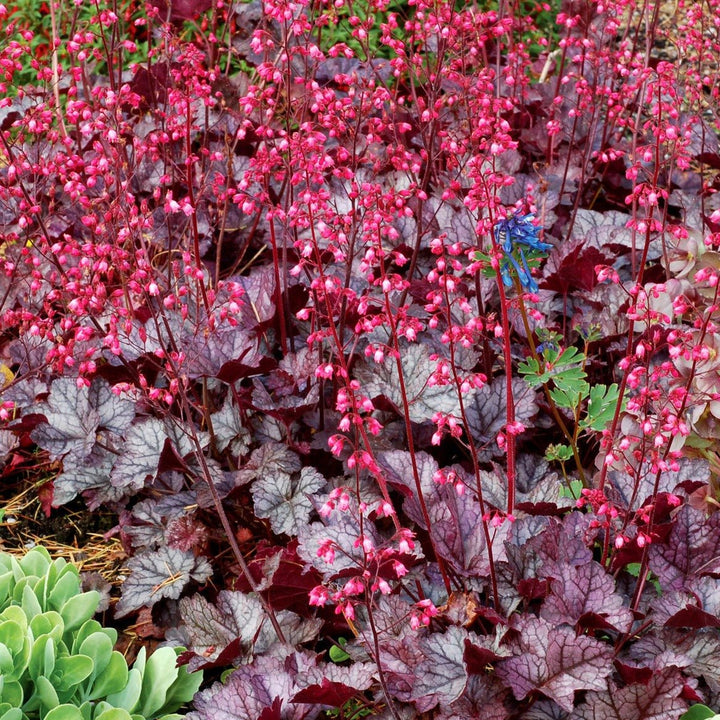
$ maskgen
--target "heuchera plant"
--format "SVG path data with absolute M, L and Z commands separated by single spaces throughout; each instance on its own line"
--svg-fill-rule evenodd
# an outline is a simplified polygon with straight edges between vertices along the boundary
M 618 0 L 564 0 L 558 7 L 428 0 L 315 3 L 285 0 L 224 3 L 151 2 L 137 21 L 149 44 L 140 50 L 113 2 L 98 0 L 92 20 L 77 24 L 50 65 L 30 56 L 32 33 L 0 5 L 5 35 L 0 55 L 0 359 L 0 459 L 5 487 L 21 491 L 36 482 L 47 514 L 83 498 L 88 511 L 111 510 L 128 559 L 115 618 L 142 616 L 147 631 L 185 645 L 188 668 L 235 668 L 195 697 L 194 720 L 340 717 L 622 720 L 676 720 L 693 705 L 720 708 L 720 583 L 718 306 L 720 225 L 718 115 L 719 3 L 679 0 L 673 9 Z M 16 82 L 29 63 L 38 73 L 32 86 Z M 557 22 L 542 31 L 532 21 L 552 12 Z

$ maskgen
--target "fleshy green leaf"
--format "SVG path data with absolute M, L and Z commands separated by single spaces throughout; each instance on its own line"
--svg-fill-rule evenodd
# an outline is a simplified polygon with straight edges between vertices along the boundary
M 62 704 L 50 710 L 45 716 L 45 720 L 84 720 L 80 711 L 79 708 L 74 705 L 68 704 Z
M 121 692 L 126 686 L 128 682 L 129 672 L 126 660 L 122 654 L 117 651 L 113 651 L 107 664 L 96 677 L 90 691 L 87 695 L 87 700 L 96 700 L 112 694 Z
M 68 600 L 62 607 L 60 614 L 63 619 L 66 631 L 77 629 L 86 621 L 94 615 L 100 602 L 100 593 L 94 590 L 78 594 Z
M 141 702 L 136 711 L 146 718 L 150 718 L 165 705 L 167 692 L 178 676 L 178 669 L 176 665 L 176 653 L 172 647 L 160 647 L 155 650 L 147 660 L 143 676 L 141 696 Z

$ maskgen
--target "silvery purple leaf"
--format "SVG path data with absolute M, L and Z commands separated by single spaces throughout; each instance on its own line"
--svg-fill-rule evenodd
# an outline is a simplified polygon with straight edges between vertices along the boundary
M 549 622 L 558 625 L 565 623 L 575 625 L 583 615 L 590 613 L 597 615 L 618 631 L 627 632 L 632 624 L 633 616 L 630 610 L 623 606 L 623 599 L 615 593 L 615 584 L 613 579 L 598 562 L 593 561 L 579 566 L 558 564 L 552 577 L 551 590 L 541 609 L 540 616 Z
M 585 701 L 570 715 L 570 720 L 677 720 L 687 708 L 687 703 L 679 697 L 685 682 L 677 669 L 670 668 L 654 673 L 646 684 L 636 683 L 620 688 L 611 680 L 607 679 L 607 687 L 601 691 L 589 692 Z
M 211 415 L 212 428 L 217 448 L 221 453 L 229 446 L 234 455 L 244 455 L 249 449 L 250 432 L 243 425 L 237 408 L 229 394 L 220 411 Z
M 464 660 L 465 642 L 471 638 L 470 632 L 452 625 L 445 633 L 432 633 L 422 638 L 420 646 L 425 658 L 418 666 L 413 694 L 414 699 L 430 695 L 434 701 L 446 706 L 460 698 L 467 684 L 468 675 Z
M 136 402 L 125 393 L 119 395 L 113 391 L 107 382 L 98 378 L 93 381 L 89 390 L 89 403 L 98 412 L 100 419 L 99 426 L 118 435 L 122 435 L 132 422 L 135 417 Z
M 243 485 L 259 477 L 280 473 L 292 474 L 301 470 L 302 465 L 299 457 L 284 444 L 277 442 L 267 442 L 254 450 L 247 462 L 236 474 L 236 481 L 238 485 Z
M 90 489 L 105 488 L 109 486 L 109 477 L 113 466 L 119 455 L 110 449 L 96 444 L 89 455 L 80 460 L 76 459 L 71 455 L 67 456 L 63 463 L 63 471 L 53 480 L 53 507 L 59 507 L 71 501 L 79 494 Z M 120 491 L 120 498 L 124 493 Z
M 680 510 L 675 518 L 669 537 L 664 543 L 653 543 L 650 547 L 650 568 L 657 576 L 662 588 L 669 589 L 682 590 L 693 576 L 702 575 L 714 575 L 720 573 L 720 513 L 713 513 L 708 517 L 704 512 L 685 505 Z
M 613 649 L 608 645 L 588 636 L 576 634 L 574 630 L 566 625 L 555 626 L 541 619 L 523 615 L 515 622 L 515 628 L 521 633 L 517 645 L 518 654 L 511 658 L 499 660 L 496 670 L 496 675 L 509 686 L 518 700 L 522 700 L 533 691 L 540 691 L 567 711 L 573 710 L 575 692 L 582 690 L 604 690 L 605 678 L 612 673 Z
M 430 420 L 438 412 L 459 416 L 459 404 L 456 388 L 452 385 L 429 385 L 428 381 L 436 370 L 436 363 L 430 359 L 430 351 L 425 344 L 407 344 L 401 350 L 400 361 L 409 409 L 409 419 L 413 422 L 420 423 Z M 359 365 L 355 372 L 356 378 L 361 382 L 361 392 L 371 397 L 384 396 L 397 408 L 398 412 L 403 413 L 403 397 L 399 378 L 397 360 L 388 355 L 381 364 L 370 363 Z
M 150 606 L 164 598 L 177 599 L 191 580 L 202 583 L 212 575 L 212 569 L 205 558 L 196 558 L 192 552 L 185 552 L 175 548 L 164 546 L 155 551 L 146 551 L 136 555 L 128 560 L 125 566 L 130 572 L 123 584 L 121 597 L 116 607 L 115 615 L 119 618 L 146 605 Z
M 483 453 L 490 457 L 503 455 L 496 443 L 497 436 L 507 422 L 507 382 L 505 376 L 499 376 L 476 391 L 474 395 L 465 401 L 470 434 L 479 445 L 486 446 Z M 522 378 L 513 378 L 512 385 L 516 421 L 525 424 L 537 414 L 536 392 Z
M 322 706 L 307 704 L 294 704 L 290 701 L 299 689 L 292 674 L 286 668 L 287 664 L 271 656 L 261 655 L 254 658 L 253 662 L 239 667 L 230 676 L 225 683 L 216 683 L 208 689 L 200 692 L 194 698 L 195 711 L 187 715 L 188 720 L 258 720 L 262 717 L 280 718 L 280 720 L 311 720 L 319 716 Z M 276 712 L 269 714 L 271 710 Z
M 44 415 L 47 422 L 36 427 L 31 434 L 32 440 L 48 452 L 52 460 L 59 459 L 70 452 L 79 460 L 88 457 L 95 443 L 95 436 L 101 420 L 100 414 L 90 405 L 90 393 L 87 387 L 78 388 L 75 379 L 60 377 L 53 381 L 48 399 L 35 408 L 35 412 Z
M 115 463 L 110 477 L 111 483 L 117 487 L 140 490 L 148 480 L 153 478 L 157 473 L 159 462 L 167 437 L 163 423 L 155 418 L 147 418 L 131 426 L 125 435 L 125 443 L 122 453 Z
M 415 461 L 420 479 L 420 485 L 430 522 L 429 530 L 437 553 L 462 576 L 485 577 L 489 574 L 489 560 L 482 525 L 482 514 L 479 503 L 470 489 L 460 495 L 452 484 L 441 484 L 434 479 L 438 469 L 436 461 L 429 455 L 423 452 L 416 452 Z M 404 502 L 404 511 L 420 526 L 428 530 L 427 523 L 422 511 L 414 478 L 412 462 L 409 453 L 400 450 L 382 453 L 379 459 L 382 467 L 387 471 L 390 482 L 405 487 L 407 496 Z M 495 556 L 496 561 L 505 556 L 502 543 L 508 527 L 499 529 L 494 539 L 501 551 Z M 459 466 L 454 471 L 465 474 Z
M 274 532 L 278 534 L 296 535 L 301 528 L 306 525 L 313 508 L 310 496 L 324 487 L 327 481 L 318 471 L 311 467 L 303 467 L 299 474 L 290 475 L 280 472 L 262 476 L 254 481 L 251 491 L 253 497 L 256 515 L 261 518 L 269 519 Z
M 263 606 L 256 597 L 241 592 L 221 591 L 214 605 L 198 594 L 180 600 L 179 605 L 181 617 L 190 640 L 189 649 L 198 655 L 196 666 L 215 659 L 233 642 L 239 640 L 238 656 L 247 657 L 251 656 L 252 644 L 265 618 Z

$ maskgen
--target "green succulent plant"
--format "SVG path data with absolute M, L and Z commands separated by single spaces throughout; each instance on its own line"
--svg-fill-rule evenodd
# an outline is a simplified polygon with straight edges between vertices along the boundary
M 0 552 L 0 720 L 174 720 L 182 716 L 175 711 L 192 699 L 202 680 L 202 672 L 188 673 L 186 667 L 176 667 L 176 660 L 181 648 L 161 647 L 148 658 L 143 647 L 133 666 L 129 668 L 124 656 L 113 648 L 117 639 L 116 629 L 104 627 L 93 618 L 101 599 L 97 591 L 82 592 L 78 568 L 62 559 L 52 560 L 47 550 L 38 546 L 19 559 Z

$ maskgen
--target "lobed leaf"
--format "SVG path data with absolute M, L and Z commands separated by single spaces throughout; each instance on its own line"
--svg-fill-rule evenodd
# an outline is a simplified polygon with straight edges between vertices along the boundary
M 582 690 L 601 690 L 605 688 L 605 678 L 612 673 L 613 650 L 605 644 L 585 635 L 577 635 L 573 629 L 565 625 L 556 626 L 540 618 L 523 616 L 516 621 L 515 626 L 520 633 L 518 644 L 519 653 L 513 657 L 498 661 L 496 673 L 511 689 L 518 700 L 522 700 L 534 692 L 541 692 L 569 712 L 573 709 L 575 692 Z
M 262 476 L 254 482 L 251 492 L 254 500 L 255 512 L 258 517 L 269 519 L 273 530 L 277 534 L 297 535 L 300 529 L 306 525 L 313 510 L 311 496 L 323 488 L 327 483 L 326 479 L 313 467 L 303 467 L 298 478 L 282 472 Z
M 146 605 L 152 605 L 164 598 L 178 599 L 191 579 L 201 584 L 210 577 L 213 571 L 205 558 L 197 558 L 190 552 L 184 552 L 178 549 L 164 546 L 157 550 L 141 552 L 128 560 L 125 567 L 130 570 L 130 574 L 123 583 L 121 597 L 116 607 L 115 615 L 119 618 Z

